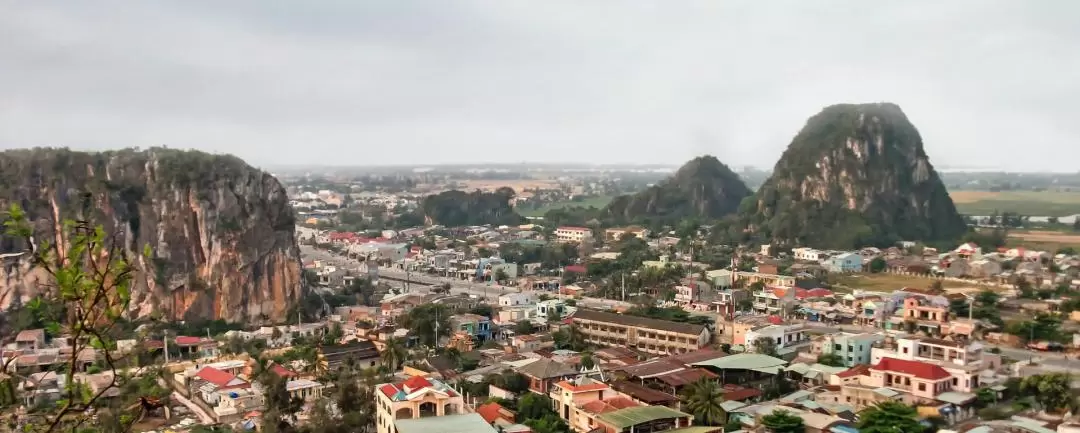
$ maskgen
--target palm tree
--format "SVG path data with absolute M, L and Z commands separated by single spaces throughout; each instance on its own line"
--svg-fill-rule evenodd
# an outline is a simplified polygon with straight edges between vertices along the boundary
M 391 337 L 385 343 L 384 351 L 381 354 L 382 363 L 387 367 L 390 372 L 394 372 L 407 360 L 408 352 L 401 340 Z
M 917 421 L 918 414 L 914 408 L 895 401 L 886 401 L 874 406 L 870 407 L 860 412 L 857 426 L 860 432 L 873 433 L 884 433 L 901 431 L 905 432 L 910 431 L 917 432 L 923 429 L 922 425 Z
M 713 426 L 722 426 L 727 420 L 727 414 L 721 406 L 724 400 L 722 391 L 716 382 L 707 378 L 703 378 L 692 384 L 683 391 L 687 410 L 695 416 L 696 421 L 704 425 Z

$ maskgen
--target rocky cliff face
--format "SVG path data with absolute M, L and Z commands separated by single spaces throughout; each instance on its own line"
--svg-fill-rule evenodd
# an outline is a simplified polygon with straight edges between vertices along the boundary
M 755 195 L 755 200 L 741 208 L 741 214 L 750 229 L 762 238 L 787 245 L 802 245 L 826 248 L 851 248 L 870 244 L 885 245 L 900 240 L 942 241 L 956 239 L 966 231 L 966 226 L 925 153 L 920 135 L 899 107 L 892 103 L 832 105 L 809 119 L 777 163 L 772 174 Z
M 674 221 L 689 218 L 716 219 L 735 212 L 743 199 L 751 195 L 751 192 L 738 176 L 714 156 L 706 155 L 694 159 L 685 164 L 671 177 L 645 190 L 632 195 L 620 196 L 613 200 L 605 210 L 614 219 L 626 222 L 636 222 L 648 219 Z
M 0 152 L 0 204 L 5 210 L 12 202 L 23 206 L 34 225 L 37 238 L 58 242 L 62 220 L 92 217 L 94 222 L 119 235 L 138 273 L 132 295 L 130 316 L 140 318 L 158 314 L 169 319 L 221 319 L 237 322 L 254 322 L 284 319 L 288 309 L 301 297 L 301 264 L 295 236 L 294 218 L 284 189 L 274 176 L 254 168 L 235 157 L 169 149 L 133 150 L 99 153 L 76 152 L 65 149 L 35 149 Z M 18 297 L 24 302 L 38 293 L 37 285 L 45 276 L 14 254 L 26 249 L 18 240 L 0 237 L 0 256 L 7 255 L 0 273 L 0 308 L 5 308 Z M 141 254 L 147 245 L 153 253 L 148 260 Z

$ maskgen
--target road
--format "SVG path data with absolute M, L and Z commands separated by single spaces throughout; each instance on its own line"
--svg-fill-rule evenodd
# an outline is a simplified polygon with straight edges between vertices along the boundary
M 200 407 L 175 390 L 170 396 L 172 401 L 176 401 L 181 403 L 199 418 L 201 424 L 208 425 L 213 425 L 217 423 L 213 418 Z

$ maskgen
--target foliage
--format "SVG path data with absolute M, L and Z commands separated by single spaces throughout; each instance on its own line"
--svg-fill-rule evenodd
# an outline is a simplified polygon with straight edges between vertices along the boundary
M 642 223 L 647 225 L 670 224 L 695 218 L 702 219 L 716 219 L 735 212 L 741 201 L 752 193 L 738 176 L 713 156 L 707 155 L 693 159 L 684 165 L 669 178 L 645 190 L 629 196 L 616 197 L 604 210 L 604 214 L 616 224 L 629 223 Z
M 756 353 L 776 357 L 777 355 L 777 347 L 776 343 L 774 339 L 770 337 L 758 337 L 753 343 L 754 348 Z
M 1043 408 L 1049 412 L 1059 412 L 1070 410 L 1076 403 L 1071 391 L 1071 375 L 1064 373 L 1052 373 L 1027 377 L 1021 383 L 1021 392 L 1032 395 Z
M 439 337 L 448 337 L 451 333 L 451 327 L 449 319 L 451 313 L 444 304 L 424 304 L 412 309 L 403 319 L 401 325 L 410 330 L 410 335 L 417 337 L 421 345 L 424 345 L 433 347 L 437 346 L 435 338 L 435 332 L 437 327 Z
M 1026 321 L 1016 321 L 1008 323 L 1005 328 L 1005 332 L 1016 336 L 1026 341 L 1062 341 L 1065 337 L 1060 328 L 1061 324 L 1061 319 L 1055 316 L 1049 314 L 1039 313 L 1032 320 Z
M 504 187 L 490 193 L 478 191 L 468 192 L 456 190 L 446 191 L 438 194 L 425 197 L 421 205 L 423 215 L 431 219 L 434 223 L 452 227 L 490 224 L 495 225 L 516 225 L 525 220 L 514 211 L 510 203 L 515 194 L 512 188 Z
M 533 393 L 526 393 L 518 400 L 517 421 L 529 426 L 536 433 L 570 433 L 570 429 L 552 408 L 553 406 L 551 399 L 546 396 Z
M 762 423 L 768 432 L 775 433 L 804 433 L 805 427 L 802 418 L 795 416 L 791 412 L 783 410 L 776 410 L 770 414 L 762 417 Z
M 517 335 L 530 335 L 536 332 L 535 328 L 529 320 L 523 320 L 516 323 L 514 329 L 514 333 Z
M 587 350 L 589 346 L 585 339 L 584 335 L 577 326 L 571 325 L 571 326 L 560 329 L 552 334 L 556 348 L 581 352 Z
M 391 372 L 395 372 L 408 358 L 408 351 L 405 347 L 402 341 L 393 337 L 391 337 L 386 340 L 384 349 L 380 355 L 383 365 Z
M 926 158 L 919 133 L 897 105 L 886 103 L 856 105 L 844 104 L 831 106 L 810 118 L 777 162 L 772 175 L 758 190 L 751 200 L 744 201 L 739 210 L 742 227 L 750 227 L 758 240 L 787 245 L 811 245 L 818 248 L 850 249 L 870 245 L 887 247 L 901 240 L 954 241 L 967 232 L 966 223 L 957 211 L 937 173 L 927 164 L 917 170 L 911 169 L 917 158 Z M 856 154 L 850 139 L 865 143 Z M 873 145 L 880 136 L 881 147 Z M 877 119 L 873 123 L 860 119 Z
M 835 367 L 843 367 L 845 366 L 843 357 L 837 354 L 833 353 L 826 353 L 818 356 L 817 363 L 824 365 Z
M 6 241 L 22 246 L 35 267 L 42 270 L 48 277 L 39 287 L 44 293 L 25 306 L 45 328 L 50 335 L 70 335 L 72 353 L 80 354 L 86 351 L 96 351 L 101 355 L 105 369 L 113 373 L 112 380 L 94 393 L 74 380 L 78 357 L 72 355 L 65 369 L 67 387 L 63 391 L 57 408 L 46 415 L 44 422 L 34 424 L 29 431 L 76 430 L 90 419 L 85 413 L 89 408 L 96 407 L 102 395 L 126 382 L 123 375 L 116 374 L 119 361 L 114 331 L 129 303 L 134 270 L 129 264 L 129 259 L 122 240 L 112 235 L 106 235 L 104 228 L 89 221 L 63 221 L 61 235 L 65 244 L 54 245 L 47 239 L 37 239 L 26 214 L 18 205 L 11 205 L 4 221 Z M 63 304 L 64 308 L 60 312 L 44 299 Z M 9 365 L 0 366 L 0 371 L 9 371 Z M 147 247 L 143 253 L 148 259 L 151 251 Z
M 915 408 L 896 401 L 886 401 L 860 412 L 857 427 L 861 433 L 891 433 L 899 431 L 904 432 L 921 432 L 925 428 L 918 422 Z
M 723 391 L 715 381 L 707 378 L 702 378 L 684 389 L 682 395 L 686 411 L 695 416 L 695 423 L 710 426 L 723 426 L 727 421 L 728 415 L 721 406 L 724 401 Z

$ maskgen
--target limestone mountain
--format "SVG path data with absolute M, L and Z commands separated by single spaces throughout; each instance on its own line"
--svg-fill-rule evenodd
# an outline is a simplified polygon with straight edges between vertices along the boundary
M 944 185 L 928 159 L 919 133 L 900 108 L 892 103 L 832 105 L 810 118 L 775 165 L 772 175 L 740 210 L 740 218 L 759 239 L 791 246 L 800 245 L 824 248 L 850 248 L 868 245 L 886 245 L 901 240 L 934 242 L 959 239 L 967 229 L 964 219 L 958 213 Z
M 61 240 L 61 221 L 90 219 L 121 239 L 137 272 L 132 290 L 130 315 L 135 318 L 157 315 L 170 319 L 219 319 L 250 322 L 285 319 L 287 311 L 301 296 L 301 261 L 295 235 L 295 219 L 285 191 L 277 179 L 235 157 L 169 149 L 126 150 L 95 153 L 39 148 L 0 152 L 0 206 L 6 210 L 11 203 L 20 204 L 33 224 L 36 238 Z M 40 292 L 37 284 L 45 275 L 18 255 L 27 249 L 16 239 L 0 236 L 0 257 L 6 257 L 0 272 L 0 310 L 15 302 L 25 302 Z M 141 254 L 147 246 L 153 252 L 149 259 Z
M 682 166 L 670 177 L 640 192 L 615 198 L 605 209 L 605 214 L 616 221 L 627 222 L 658 221 L 670 222 L 690 218 L 713 219 L 720 218 L 736 211 L 741 201 L 752 193 L 739 177 L 727 166 L 710 154 L 693 159 Z

